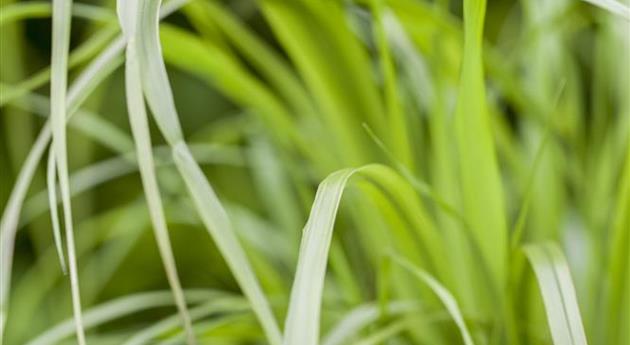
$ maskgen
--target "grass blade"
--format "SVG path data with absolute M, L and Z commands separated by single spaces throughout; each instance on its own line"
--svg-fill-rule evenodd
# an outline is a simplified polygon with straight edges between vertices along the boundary
M 124 15 L 128 15 L 136 12 L 135 8 L 126 11 L 120 7 L 126 6 L 138 6 L 136 1 L 118 1 L 119 14 L 124 34 L 128 36 L 128 42 L 126 56 L 126 69 L 125 73 L 126 83 L 126 93 L 129 116 L 132 132 L 136 146 L 136 151 L 144 192 L 160 254 L 182 321 L 187 337 L 188 344 L 195 344 L 196 340 L 180 283 L 170 240 L 156 176 L 149 128 L 140 79 L 140 70 L 136 58 L 134 38 L 134 27 L 126 26 Z
M 417 259 L 440 275 L 446 275 L 447 270 L 440 260 L 443 243 L 426 216 L 421 204 L 415 199 L 415 193 L 409 193 L 408 184 L 402 184 L 403 179 L 385 166 L 374 164 L 355 169 L 345 169 L 332 173 L 320 184 L 307 222 L 304 228 L 300 246 L 298 262 L 285 323 L 284 345 L 298 344 L 311 345 L 318 344 L 321 305 L 324 281 L 335 219 L 344 188 L 352 175 L 359 172 L 369 181 L 390 193 L 388 201 L 401 208 L 398 212 L 410 217 L 410 225 L 417 228 L 421 248 L 427 252 L 424 257 L 420 256 Z M 418 247 L 414 246 L 413 240 L 395 230 L 393 236 L 398 237 L 400 250 L 410 255 L 417 254 Z M 421 226 L 413 222 L 417 220 Z
M 135 152 L 128 152 L 122 155 L 100 161 L 74 172 L 70 177 L 70 188 L 72 197 L 93 189 L 115 179 L 137 171 L 138 167 Z M 243 162 L 239 151 L 235 148 L 224 148 L 209 144 L 195 144 L 190 147 L 196 161 L 202 164 L 218 164 L 232 166 L 242 166 Z M 49 194 L 44 189 L 26 201 L 20 226 L 25 226 L 35 218 L 48 210 L 49 204 L 47 200 Z M 170 147 L 166 146 L 159 146 L 153 148 L 153 154 L 156 159 L 156 166 L 172 165 L 173 163 Z
M 45 18 L 50 16 L 52 12 L 52 8 L 49 2 L 30 1 L 23 3 L 19 3 L 8 5 L 3 5 L 2 10 L 0 13 L 0 26 L 21 20 L 37 18 Z M 102 21 L 106 22 L 115 19 L 112 12 L 99 6 L 78 3 L 80 4 L 73 4 L 72 11 L 73 16 L 98 21 Z
M 234 275 L 241 288 L 250 301 L 255 312 L 270 343 L 275 345 L 281 342 L 281 334 L 270 307 L 243 249 L 238 240 L 228 217 L 225 211 L 184 140 L 164 63 L 159 39 L 158 26 L 159 1 L 151 1 L 139 0 L 136 13 L 123 14 L 124 20 L 128 21 L 127 26 L 137 28 L 135 41 L 143 88 L 148 103 L 158 126 L 168 143 L 172 146 L 175 163 L 182 176 L 202 220 Z
M 465 36 L 464 52 L 455 118 L 455 129 L 459 160 L 462 195 L 465 216 L 471 226 L 474 237 L 482 251 L 483 258 L 491 273 L 492 281 L 487 283 L 494 284 L 499 290 L 506 280 L 507 274 L 506 268 L 508 243 L 502 185 L 495 154 L 493 135 L 491 128 L 491 120 L 487 109 L 482 56 L 482 41 L 486 2 L 485 0 L 465 0 L 464 5 Z M 486 294 L 482 300 L 485 309 L 489 310 L 492 298 Z M 484 291 L 482 282 L 475 280 L 478 291 Z
M 393 337 L 407 328 L 411 325 L 411 319 L 401 319 L 391 323 L 368 336 L 352 344 L 355 345 L 376 345 L 381 344 L 387 340 Z
M 350 338 L 358 333 L 363 328 L 378 320 L 381 315 L 381 307 L 373 304 L 366 304 L 358 307 L 349 312 L 322 340 L 322 345 L 339 345 L 347 343 Z M 390 316 L 394 316 L 407 313 L 418 310 L 418 304 L 412 301 L 395 301 L 387 304 L 385 308 Z
M 390 255 L 394 261 L 407 270 L 430 287 L 444 305 L 460 331 L 464 344 L 469 345 L 473 345 L 474 343 L 465 322 L 456 300 L 448 290 L 427 272 L 418 267 L 406 259 L 394 254 Z
M 55 156 L 51 149 L 48 156 L 47 175 L 47 184 L 49 207 L 51 217 L 51 221 L 53 229 L 53 236 L 58 257 L 59 257 L 61 269 L 64 275 L 67 274 L 67 271 L 63 249 L 57 206 L 56 172 Z
M 172 291 L 186 331 L 188 343 L 192 345 L 196 342 L 189 315 L 186 307 L 182 290 L 179 280 L 170 241 L 157 181 L 151 146 L 150 134 L 144 102 L 140 77 L 140 71 L 136 59 L 134 39 L 134 27 L 125 27 L 122 15 L 136 12 L 134 7 L 132 10 L 119 12 L 121 16 L 121 25 L 128 38 L 126 69 L 125 75 L 126 79 L 127 103 L 129 108 L 129 114 L 132 131 L 136 145 L 136 151 L 146 198 L 149 209 L 158 246 Z M 128 1 L 123 4 L 119 1 L 117 6 L 137 6 L 136 1 Z
M 534 270 L 545 306 L 549 326 L 552 336 L 555 345 L 583 345 L 587 344 L 574 288 L 567 263 L 560 249 L 554 244 L 544 243 L 546 244 L 531 244 L 524 246 L 524 251 Z
M 81 305 L 73 226 L 71 202 L 70 198 L 66 140 L 66 119 L 68 111 L 66 105 L 68 54 L 70 42 L 71 10 L 72 0 L 54 0 L 53 5 L 52 32 L 51 88 L 51 122 L 53 142 L 54 162 L 57 167 L 60 186 L 67 246 L 73 310 L 75 320 L 76 334 L 79 345 L 85 345 L 85 336 L 82 323 Z
M 209 232 L 234 275 L 244 293 L 248 298 L 271 344 L 279 344 L 281 337 L 280 331 L 269 305 L 244 251 L 237 238 L 227 214 L 209 183 L 185 144 L 181 143 L 173 148 L 174 161 L 186 184 L 203 223 Z
M 226 297 L 214 298 L 209 302 L 203 304 L 190 310 L 191 319 L 195 321 L 212 314 L 219 313 L 230 313 L 248 311 L 249 306 L 244 299 L 231 296 L 224 296 Z M 135 334 L 122 345 L 134 345 L 149 344 L 158 336 L 176 327 L 179 321 L 176 316 L 171 316 L 160 321 L 150 326 Z
M 300 344 L 307 345 L 316 345 L 319 341 L 319 322 L 325 274 L 332 237 L 334 222 L 343 191 L 348 180 L 357 170 L 353 169 L 344 169 L 331 174 L 320 184 L 307 222 L 304 228 L 300 247 L 296 273 L 291 293 L 289 308 L 286 319 L 284 345 Z
M 389 136 L 393 153 L 396 158 L 405 166 L 413 170 L 413 163 L 412 148 L 408 132 L 409 122 L 403 109 L 403 105 L 400 98 L 401 94 L 398 87 L 399 82 L 398 76 L 386 30 L 386 24 L 393 15 L 385 6 L 383 1 L 377 0 L 371 0 L 371 7 L 374 18 L 374 34 L 378 49 L 381 72 L 383 76 L 384 90 L 384 95 L 387 111 L 387 116 L 389 128 Z
M 119 318 L 148 309 L 174 305 L 171 291 L 153 291 L 120 297 L 96 306 L 86 310 L 84 317 L 84 324 L 86 329 L 93 328 Z M 41 345 L 56 344 L 73 333 L 73 320 L 66 320 L 43 333 L 26 344 L 31 345 Z M 210 299 L 221 298 L 225 293 L 209 290 L 186 290 L 185 295 L 187 303 L 201 303 Z
M 622 171 L 623 177 L 620 182 L 619 193 L 617 197 L 617 204 L 615 210 L 615 218 L 609 246 L 610 258 L 608 263 L 609 267 L 609 280 L 608 295 L 610 339 L 616 339 L 617 343 L 622 343 L 630 341 L 630 335 L 626 328 L 624 333 L 625 324 L 623 320 L 627 321 L 630 317 L 630 300 L 628 297 L 627 291 L 630 286 L 630 263 L 628 259 L 628 254 L 630 250 L 630 209 L 630 137 L 629 135 L 626 146 L 625 165 Z

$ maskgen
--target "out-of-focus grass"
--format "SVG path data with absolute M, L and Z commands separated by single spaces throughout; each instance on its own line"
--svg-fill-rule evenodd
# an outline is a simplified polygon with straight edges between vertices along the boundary
M 586 344 L 629 344 L 630 298 L 630 30 L 627 2 L 593 1 L 376 0 L 260 0 L 120 1 L 117 18 L 114 1 L 80 2 L 2 1 L 0 7 L 0 168 L 0 197 L 3 211 L 0 233 L 0 336 L 4 344 L 75 343 L 84 328 L 87 344 L 320 344 Z M 68 260 L 72 285 L 59 266 L 47 201 L 64 203 L 59 222 L 70 237 L 62 241 L 60 258 Z M 48 185 L 58 177 L 60 195 L 46 192 L 44 155 L 49 151 Z M 71 27 L 69 50 L 64 41 L 66 24 Z M 166 20 L 156 23 L 160 5 Z

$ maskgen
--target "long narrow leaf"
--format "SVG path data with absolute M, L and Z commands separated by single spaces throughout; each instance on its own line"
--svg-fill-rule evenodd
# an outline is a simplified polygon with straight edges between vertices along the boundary
M 349 312 L 341 321 L 337 323 L 334 327 L 323 339 L 321 343 L 324 345 L 338 345 L 345 344 L 353 336 L 357 334 L 360 330 L 376 321 L 381 315 L 381 307 L 373 304 L 366 304 L 358 307 Z M 417 303 L 410 301 L 395 301 L 387 304 L 385 308 L 389 315 L 394 316 L 401 314 L 410 313 L 419 309 Z
M 534 270 L 543 299 L 547 315 L 547 319 L 552 336 L 555 345 L 586 345 L 587 343 L 573 284 L 568 266 L 560 249 L 554 244 L 547 243 L 543 244 L 531 244 L 524 246 L 524 251 Z
M 51 221 L 53 229 L 53 236 L 57 253 L 59 258 L 61 268 L 64 275 L 67 274 L 67 270 L 63 250 L 57 205 L 56 171 L 55 173 L 56 167 L 54 154 L 51 149 L 48 156 L 47 173 L 47 186 L 50 215 L 51 215 Z
M 393 254 L 392 259 L 430 287 L 433 292 L 437 295 L 448 311 L 459 330 L 465 345 L 474 345 L 474 343 L 465 322 L 461 311 L 456 300 L 448 290 L 444 286 L 428 273 L 415 265 L 408 260 L 397 255 Z
M 195 321 L 212 314 L 219 313 L 230 313 L 247 311 L 249 307 L 244 299 L 231 296 L 224 296 L 226 297 L 214 298 L 210 301 L 190 310 L 191 319 Z M 123 345 L 133 345 L 150 344 L 158 336 L 172 329 L 178 324 L 178 320 L 176 316 L 170 316 L 140 331 L 127 340 Z
M 68 55 L 70 40 L 71 12 L 72 0 L 54 0 L 53 5 L 52 32 L 51 90 L 51 122 L 53 142 L 54 162 L 57 168 L 63 209 L 71 288 L 73 309 L 78 345 L 85 345 L 85 336 L 82 323 L 81 303 L 75 245 L 71 202 L 70 198 L 66 140 L 66 129 L 67 105 L 66 101 L 67 89 L 67 77 Z
M 465 35 L 464 52 L 458 96 L 455 123 L 457 145 L 458 149 L 462 196 L 465 216 L 470 224 L 474 237 L 482 251 L 483 258 L 491 273 L 492 283 L 499 290 L 506 278 L 507 247 L 508 241 L 501 178 L 496 160 L 491 122 L 487 107 L 483 72 L 482 47 L 486 0 L 464 0 L 464 21 Z M 492 298 L 487 294 L 481 300 L 482 305 L 489 306 Z M 484 290 L 483 283 L 476 279 L 473 283 L 480 292 Z M 495 296 L 501 301 L 502 296 Z
M 441 274 L 445 273 L 440 257 L 443 244 L 424 214 L 423 210 L 415 201 L 413 192 L 409 195 L 408 185 L 402 185 L 398 175 L 386 167 L 374 164 L 355 169 L 345 169 L 332 173 L 320 184 L 307 222 L 303 230 L 296 273 L 292 288 L 288 311 L 285 323 L 284 345 L 298 344 L 311 345 L 318 344 L 321 306 L 326 269 L 336 215 L 343 192 L 350 177 L 359 172 L 368 180 L 391 193 L 391 201 L 401 207 L 400 212 L 409 217 L 420 219 L 419 234 L 423 249 L 428 251 L 423 263 Z M 394 233 L 407 241 L 407 243 L 400 243 L 402 251 L 411 255 L 416 247 L 404 236 Z
M 140 79 L 140 72 L 135 51 L 134 33 L 135 27 L 125 27 L 123 15 L 136 12 L 135 7 L 128 11 L 120 11 L 121 6 L 137 6 L 137 2 L 133 1 L 118 0 L 118 7 L 124 34 L 128 36 L 128 42 L 126 56 L 126 92 L 130 123 L 135 143 L 139 166 L 143 185 L 151 219 L 161 258 L 186 332 L 188 344 L 195 344 L 196 340 L 192 327 L 190 316 L 187 309 L 178 275 L 167 226 L 155 171 L 149 128 Z
M 307 345 L 317 345 L 319 340 L 319 332 L 321 301 L 323 291 L 325 274 L 332 237 L 334 222 L 343 191 L 348 180 L 357 170 L 353 169 L 344 169 L 329 175 L 320 185 L 307 222 L 304 228 L 300 248 L 296 274 L 291 292 L 289 308 L 286 319 L 284 345 L 300 344 Z
M 171 291 L 154 291 L 125 296 L 106 302 L 86 310 L 84 317 L 84 322 L 86 329 L 93 328 L 111 321 L 134 313 L 153 308 L 168 306 L 172 306 L 174 302 Z M 27 343 L 29 345 L 41 345 L 56 344 L 73 333 L 73 325 L 72 320 L 65 320 Z M 186 303 L 199 303 L 207 301 L 211 299 L 223 298 L 226 293 L 210 290 L 187 290 L 185 293 Z
M 130 12 L 130 7 L 125 7 L 126 13 L 121 14 L 127 28 L 135 26 L 137 56 L 144 92 L 157 124 L 167 141 L 173 148 L 174 160 L 186 184 L 200 216 L 243 291 L 250 301 L 255 312 L 270 343 L 275 345 L 280 343 L 281 334 L 273 313 L 244 251 L 237 238 L 227 215 L 216 195 L 190 151 L 184 140 L 180 125 L 162 55 L 159 39 L 158 26 L 159 1 L 151 1 L 139 0 L 136 12 Z

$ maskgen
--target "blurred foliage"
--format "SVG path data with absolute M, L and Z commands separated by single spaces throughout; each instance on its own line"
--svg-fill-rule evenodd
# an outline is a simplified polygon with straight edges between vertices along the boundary
M 232 1 L 194 0 L 161 23 L 161 41 L 177 109 L 187 142 L 200 147 L 195 156 L 225 206 L 279 321 L 285 318 L 303 228 L 319 183 L 336 170 L 378 162 L 396 171 L 396 189 L 372 183 L 369 176 L 352 182 L 344 197 L 335 228 L 324 294 L 321 332 L 325 335 L 354 307 L 381 299 L 419 299 L 421 312 L 382 315 L 352 340 L 360 340 L 403 320 L 386 344 L 453 344 L 461 341 L 455 327 L 434 295 L 397 266 L 383 273 L 383 258 L 391 248 L 432 274 L 456 297 L 476 344 L 551 344 L 551 340 L 537 283 L 519 247 L 526 242 L 559 242 L 569 262 L 589 344 L 623 344 L 628 342 L 630 258 L 630 22 L 580 0 L 487 1 L 481 51 L 467 45 L 475 38 L 463 24 L 463 2 L 444 0 L 238 0 Z M 73 185 L 73 205 L 82 298 L 85 310 L 118 297 L 169 288 L 153 235 L 136 164 L 126 154 L 133 151 L 124 90 L 124 68 L 117 68 L 88 98 L 68 125 L 68 155 Z M 43 2 L 0 0 L 0 204 L 4 211 L 20 170 L 48 114 L 51 8 Z M 185 289 L 218 289 L 235 300 L 194 322 L 201 344 L 251 344 L 264 342 L 263 334 L 250 311 L 243 307 L 238 286 L 211 238 L 206 235 L 158 129 L 152 124 L 159 182 L 180 279 Z M 70 289 L 56 259 L 46 196 L 44 163 L 39 165 L 22 210 L 13 263 L 13 276 L 5 344 L 22 344 L 71 316 Z M 119 33 L 114 1 L 75 1 L 71 40 L 70 83 Z M 173 305 L 164 305 L 103 323 L 87 332 L 89 344 L 116 344 L 175 312 Z M 157 336 L 182 342 L 176 324 Z M 437 235 L 440 246 L 423 241 L 423 233 Z M 470 243 L 476 244 L 483 255 L 477 257 Z

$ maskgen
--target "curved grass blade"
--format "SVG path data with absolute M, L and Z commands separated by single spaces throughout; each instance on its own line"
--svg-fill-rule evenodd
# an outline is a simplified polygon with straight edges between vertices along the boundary
M 231 223 L 224 208 L 186 145 L 183 142 L 173 148 L 174 161 L 190 193 L 198 213 L 203 223 L 209 232 L 234 275 L 242 290 L 249 300 L 271 344 L 280 344 L 281 334 L 268 302 L 257 279 L 246 255 L 236 236 Z
M 376 321 L 381 315 L 381 307 L 373 304 L 366 304 L 358 307 L 349 312 L 323 339 L 321 345 L 339 345 L 347 343 L 350 338 L 358 333 L 361 329 L 366 327 Z M 413 312 L 419 309 L 417 303 L 412 301 L 397 301 L 388 303 L 385 307 L 387 313 L 391 316 Z
M 80 108 L 76 113 L 80 116 L 75 116 L 67 123 L 74 128 L 80 131 L 89 138 L 114 152 L 123 153 L 130 152 L 133 148 L 133 142 L 131 138 L 128 134 L 106 119 L 95 113 Z M 12 105 L 33 113 L 47 119 L 49 114 L 50 102 L 47 97 L 34 93 L 29 92 L 22 97 L 11 102 Z
M 167 226 L 155 171 L 149 128 L 140 79 L 140 72 L 135 51 L 135 28 L 124 23 L 125 16 L 136 12 L 137 1 L 119 0 L 117 4 L 122 28 L 124 33 L 128 38 L 128 42 L 126 54 L 126 68 L 125 73 L 126 95 L 130 123 L 135 143 L 138 161 L 144 192 L 160 254 L 182 321 L 187 337 L 188 344 L 197 344 L 192 326 L 191 319 L 187 309 L 178 275 Z M 124 6 L 131 7 L 125 11 Z
M 587 343 L 574 288 L 567 263 L 561 251 L 556 245 L 549 243 L 524 245 L 523 249 L 535 272 L 545 307 L 550 331 L 555 345 L 586 345 Z
M 254 109 L 265 125 L 270 128 L 270 133 L 274 135 L 275 140 L 287 147 L 293 147 L 297 145 L 302 151 L 309 152 L 313 149 L 304 142 L 304 137 L 297 135 L 299 131 L 285 106 L 281 101 L 266 85 L 262 83 L 234 58 L 219 48 L 200 39 L 189 32 L 164 24 L 160 29 L 160 38 L 165 42 L 163 50 L 164 58 L 170 63 L 206 80 L 227 96 L 246 107 Z M 156 71 L 147 71 L 147 73 L 156 73 Z
M 47 173 L 47 186 L 49 206 L 53 231 L 53 236 L 58 257 L 63 274 L 66 275 L 67 271 L 63 249 L 57 206 L 57 199 L 56 176 L 55 169 L 56 171 L 55 156 L 51 149 L 48 156 Z
M 109 23 L 104 27 L 95 33 L 71 52 L 68 59 L 68 70 L 71 70 L 87 62 L 94 57 L 107 46 L 107 45 L 115 36 L 118 30 L 115 23 Z M 10 102 L 14 101 L 43 86 L 50 80 L 51 75 L 51 71 L 50 67 L 45 67 L 27 78 L 15 84 L 8 86 L 4 84 L 0 85 L 0 106 L 3 106 Z
M 247 301 L 239 297 L 225 296 L 226 297 L 214 298 L 205 304 L 190 309 L 191 320 L 196 321 L 210 315 L 217 313 L 230 313 L 247 311 L 249 308 Z M 156 337 L 176 327 L 179 321 L 175 314 L 162 320 L 150 326 L 135 334 L 123 343 L 123 345 L 135 345 L 150 344 Z
M 353 345 L 376 345 L 381 344 L 412 325 L 412 319 L 401 319 L 395 321 L 388 325 L 378 330 L 372 334 L 358 341 L 353 343 Z
M 285 324 L 285 330 L 284 345 L 300 344 L 307 345 L 316 345 L 319 341 L 319 330 L 321 303 L 326 269 L 336 215 L 343 191 L 348 180 L 358 169 L 344 169 L 331 174 L 320 184 L 307 222 L 304 228 L 302 240 L 300 246 L 296 273 L 291 293 L 290 302 Z
M 172 306 L 174 302 L 171 291 L 154 291 L 125 296 L 112 300 L 86 310 L 84 317 L 84 324 L 86 329 L 93 328 L 119 318 L 148 309 L 168 306 Z M 65 320 L 27 343 L 27 345 L 41 345 L 56 344 L 73 334 L 73 320 Z M 186 290 L 185 295 L 187 303 L 201 303 L 211 299 L 220 298 L 225 295 L 225 293 L 209 290 Z
M 469 345 L 474 345 L 474 343 L 465 322 L 456 300 L 452 295 L 445 287 L 426 271 L 418 267 L 406 259 L 392 253 L 391 256 L 394 261 L 407 270 L 430 287 L 444 305 L 460 331 L 464 344 Z
M 137 56 L 144 93 L 158 127 L 168 143 L 172 146 L 175 163 L 183 178 L 200 216 L 243 291 L 250 301 L 255 312 L 270 343 L 276 345 L 281 342 L 281 333 L 271 309 L 246 255 L 237 238 L 226 212 L 193 156 L 184 140 L 164 63 L 159 38 L 159 28 L 158 17 L 160 1 L 151 1 L 139 0 L 136 13 L 123 13 L 122 17 L 127 27 L 135 27 Z M 128 6 L 125 11 L 131 11 Z
M 0 26 L 21 20 L 39 18 L 48 18 L 52 13 L 52 7 L 50 2 L 31 1 L 27 2 L 21 2 L 2 6 L 2 11 L 0 11 Z M 72 15 L 81 18 L 96 21 L 101 21 L 105 22 L 115 20 L 115 16 L 110 10 L 97 6 L 79 3 L 79 4 L 72 4 Z
M 67 86 L 68 53 L 70 44 L 71 10 L 72 0 L 54 0 L 53 5 L 52 32 L 51 86 L 51 118 L 53 152 L 55 157 L 53 163 L 57 166 L 63 210 L 66 239 L 73 310 L 78 345 L 85 345 L 85 337 L 82 322 L 81 304 L 73 225 L 71 200 L 70 199 L 68 163 L 66 141 L 66 119 L 68 111 L 66 102 Z
M 398 175 L 384 166 L 375 164 L 353 169 L 345 169 L 332 173 L 320 184 L 307 222 L 304 228 L 300 246 L 298 262 L 285 323 L 284 345 L 298 344 L 311 345 L 318 344 L 322 295 L 328 255 L 330 249 L 335 218 L 343 191 L 350 177 L 359 172 L 369 181 L 392 193 L 389 197 L 401 207 L 400 212 L 421 220 L 418 229 L 419 238 L 427 252 L 426 258 L 419 258 L 427 266 L 443 275 L 447 273 L 439 259 L 443 252 L 441 238 L 434 230 L 422 209 L 416 202 L 414 193 L 408 194 L 407 184 L 401 184 Z M 399 244 L 413 247 L 399 248 L 410 255 L 418 248 L 410 243 Z M 407 238 L 402 234 L 394 234 L 398 237 Z
M 70 188 L 72 197 L 115 179 L 137 171 L 138 167 L 135 152 L 128 152 L 121 155 L 100 161 L 74 172 L 70 177 Z M 233 166 L 240 166 L 244 165 L 239 149 L 234 148 L 222 147 L 210 144 L 197 144 L 189 146 L 196 161 L 202 164 L 217 164 Z M 26 201 L 20 226 L 25 226 L 38 216 L 48 210 L 49 204 L 47 200 L 48 194 L 44 189 Z M 166 146 L 153 147 L 153 154 L 156 159 L 156 165 L 161 166 L 174 164 L 172 158 L 170 147 Z

